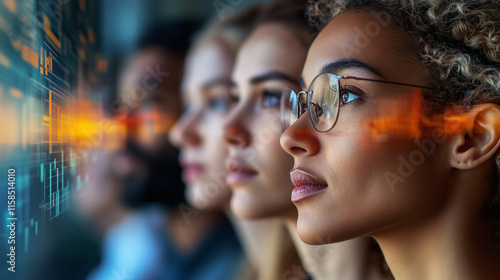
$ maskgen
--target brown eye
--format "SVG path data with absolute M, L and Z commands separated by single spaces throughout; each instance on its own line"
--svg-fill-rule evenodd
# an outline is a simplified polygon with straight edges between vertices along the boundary
M 344 89 L 343 91 L 342 89 L 341 102 L 340 106 L 346 105 L 347 104 L 359 98 L 361 98 L 361 96 L 355 93 L 350 90 Z
M 343 93 L 342 96 L 342 104 L 346 104 L 348 102 L 349 98 L 349 94 L 347 93 Z

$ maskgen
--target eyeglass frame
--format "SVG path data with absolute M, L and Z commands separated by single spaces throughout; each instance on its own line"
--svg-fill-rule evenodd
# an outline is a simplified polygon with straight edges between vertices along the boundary
M 309 109 L 309 105 L 312 104 L 316 110 L 321 110 L 321 114 L 323 113 L 323 109 L 317 104 L 311 101 L 312 92 L 311 88 L 314 83 L 320 75 L 326 74 L 330 76 L 334 76 L 337 80 L 337 88 L 339 89 L 337 93 L 340 101 L 340 79 L 351 79 L 365 81 L 375 82 L 405 86 L 420 88 L 431 90 L 435 90 L 438 88 L 433 88 L 429 87 L 397 82 L 356 77 L 352 76 L 341 76 L 331 73 L 323 72 L 316 75 L 311 82 L 307 91 L 302 90 L 297 93 L 296 91 L 289 87 L 285 87 L 284 91 L 288 89 L 295 93 L 296 93 L 297 102 L 298 104 L 297 119 L 287 127 L 285 129 L 282 121 L 283 131 L 287 129 L 300 118 L 303 113 L 307 110 L 309 117 L 311 123 L 314 129 L 318 132 L 328 132 L 335 127 L 338 117 L 340 110 L 340 102 L 337 103 L 337 112 L 333 123 L 331 127 L 323 131 L 317 129 L 312 118 L 311 111 Z M 306 94 L 306 104 L 300 101 L 300 94 Z M 317 115 L 318 118 L 322 115 Z M 304 107 L 308 109 L 302 108 Z

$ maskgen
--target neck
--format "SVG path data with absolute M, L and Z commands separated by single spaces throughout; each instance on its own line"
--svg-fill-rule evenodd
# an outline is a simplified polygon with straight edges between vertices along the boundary
M 377 270 L 377 273 L 369 273 L 372 267 L 377 266 L 381 269 L 382 263 L 380 259 L 376 259 L 377 261 L 371 261 L 370 255 L 371 253 L 371 240 L 368 238 L 358 238 L 342 242 L 332 244 L 316 245 L 310 245 L 303 242 L 298 235 L 296 220 L 291 220 L 287 222 L 287 227 L 298 251 L 303 264 L 305 268 L 312 277 L 319 280 L 328 279 L 366 280 L 367 279 L 389 279 L 388 275 L 384 275 L 378 272 L 383 270 Z
M 166 225 L 166 229 L 169 233 L 175 243 L 181 251 L 187 252 L 195 248 L 202 239 L 222 220 L 224 216 L 223 212 L 217 211 L 201 211 L 190 207 L 188 208 L 178 209 L 176 208 L 170 211 Z
M 396 279 L 410 280 L 417 279 L 451 279 L 455 280 L 468 279 L 498 279 L 500 272 L 498 264 L 500 260 L 499 250 L 493 244 L 493 240 L 489 230 L 485 226 L 481 210 L 484 203 L 484 196 L 467 193 L 460 193 L 448 201 L 442 203 L 446 205 L 432 216 L 417 219 L 424 222 L 415 222 L 397 226 L 378 233 L 374 234 L 375 239 L 379 242 L 387 261 Z M 465 195 L 470 198 L 466 206 L 459 197 Z M 471 186 L 477 186 L 477 183 L 465 182 Z M 455 185 L 459 191 L 461 186 Z
M 265 241 L 269 233 L 273 231 L 282 223 L 277 219 L 246 220 L 236 218 L 230 215 L 230 219 L 239 237 L 246 255 L 249 259 L 253 267 L 258 271 L 260 267 L 263 267 L 262 260 L 262 252 L 265 252 L 267 245 Z

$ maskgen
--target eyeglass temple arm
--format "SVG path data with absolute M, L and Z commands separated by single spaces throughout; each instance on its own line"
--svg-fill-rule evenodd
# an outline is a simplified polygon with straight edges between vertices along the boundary
M 338 78 L 351 79 L 368 81 L 384 83 L 388 84 L 392 84 L 406 86 L 421 88 L 432 90 L 436 90 L 438 88 L 434 88 L 423 86 L 415 85 L 411 84 L 403 83 L 388 81 L 379 80 L 373 79 L 362 78 L 347 76 L 338 76 Z

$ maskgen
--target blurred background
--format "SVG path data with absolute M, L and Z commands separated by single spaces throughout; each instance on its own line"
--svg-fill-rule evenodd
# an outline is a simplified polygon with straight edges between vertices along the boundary
M 90 207 L 88 201 L 104 195 L 100 193 L 87 195 L 83 202 L 76 202 L 74 194 L 93 182 L 89 181 L 89 174 L 110 167 L 105 164 L 91 164 L 96 158 L 129 145 L 126 135 L 130 132 L 130 124 L 137 120 L 129 117 L 117 118 L 122 100 L 119 93 L 120 75 L 128 61 L 138 50 L 164 34 L 166 39 L 178 42 L 172 48 L 186 48 L 179 40 L 187 40 L 211 19 L 223 21 L 232 14 L 262 1 L 254 0 L 47 0 L 0 0 L 0 209 L 2 224 L 0 228 L 0 279 L 85 279 L 102 260 L 103 233 L 99 228 L 104 222 L 85 209 Z M 152 82 L 167 75 L 174 75 L 174 70 L 163 72 L 147 68 Z M 169 22 L 172 32 L 167 34 L 152 30 Z M 15 273 L 7 269 L 12 266 L 11 245 L 15 245 Z M 131 279 L 117 271 L 110 279 Z M 153 133 L 164 133 L 153 125 Z M 15 229 L 7 227 L 15 221 Z M 128 162 L 122 161 L 125 170 Z M 141 167 L 133 166 L 134 171 Z

